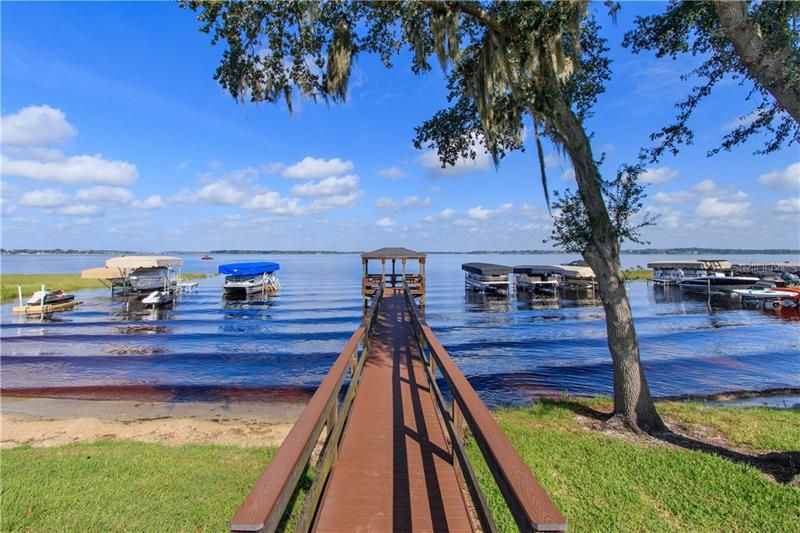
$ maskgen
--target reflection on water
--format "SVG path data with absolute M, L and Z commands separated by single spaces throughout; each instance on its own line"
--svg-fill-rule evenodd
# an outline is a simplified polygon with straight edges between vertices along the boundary
M 180 295 L 173 306 L 161 309 L 144 308 L 139 301 L 111 297 L 104 289 L 78 293 L 83 303 L 73 312 L 59 314 L 44 322 L 15 318 L 6 304 L 2 310 L 2 375 L 4 388 L 62 387 L 125 387 L 129 390 L 170 391 L 171 397 L 209 398 L 212 390 L 218 395 L 298 394 L 304 399 L 319 383 L 361 319 L 360 262 L 357 256 L 271 256 L 281 264 L 281 290 L 275 295 L 255 295 L 239 300 L 223 299 L 220 276 L 201 280 L 194 293 Z M 541 257 L 501 258 L 435 255 L 428 259 L 427 321 L 481 396 L 491 404 L 523 403 L 540 394 L 610 394 L 613 386 L 603 310 L 596 300 L 556 300 L 526 293 L 500 297 L 465 291 L 460 264 L 474 259 L 503 263 L 542 263 Z M 709 394 L 726 390 L 800 387 L 800 312 L 796 309 L 743 310 L 733 298 L 707 296 L 681 293 L 679 288 L 655 288 L 641 282 L 628 286 L 644 364 L 654 395 Z M 51 266 L 54 271 L 69 271 L 66 267 Z M 230 261 L 262 259 L 230 257 Z

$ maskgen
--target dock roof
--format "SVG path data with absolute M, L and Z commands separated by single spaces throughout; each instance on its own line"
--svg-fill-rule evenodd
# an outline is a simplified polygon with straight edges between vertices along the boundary
M 594 272 L 589 266 L 563 265 L 519 265 L 514 267 L 514 273 L 518 274 L 533 275 L 559 275 L 568 278 L 594 278 Z
M 512 267 L 503 265 L 478 262 L 471 262 L 469 263 L 462 264 L 462 270 L 481 275 L 508 275 L 513 271 Z
M 419 259 L 427 257 L 425 253 L 418 252 L 402 247 L 385 247 L 369 252 L 365 252 L 361 254 L 362 259 Z

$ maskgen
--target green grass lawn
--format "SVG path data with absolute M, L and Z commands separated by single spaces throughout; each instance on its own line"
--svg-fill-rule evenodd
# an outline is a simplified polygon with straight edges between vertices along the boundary
M 576 422 L 574 412 L 561 402 L 546 402 L 527 408 L 496 411 L 496 417 L 517 450 L 566 517 L 570 531 L 797 531 L 800 523 L 800 487 L 776 483 L 754 467 L 738 464 L 709 453 L 633 442 L 587 429 Z M 713 427 L 732 442 L 756 450 L 800 450 L 800 413 L 770 409 L 729 409 L 692 404 L 666 402 L 660 404 L 660 412 L 672 420 Z M 517 531 L 486 465 L 477 459 L 481 456 L 473 443 L 469 452 L 478 467 L 477 472 L 502 531 Z M 608 406 L 608 400 L 588 400 L 579 403 L 595 408 Z
M 649 269 L 632 269 L 623 271 L 623 275 L 625 280 L 631 281 L 646 280 L 653 280 L 653 271 Z
M 81 279 L 80 274 L 2 274 L 0 278 L 0 291 L 3 303 L 16 300 L 18 296 L 18 286 L 22 286 L 23 296 L 26 301 L 35 291 L 40 290 L 42 283 L 46 286 L 48 290 L 59 290 L 72 291 L 82 289 L 101 288 L 106 287 L 100 280 Z M 195 279 L 208 277 L 208 274 L 182 273 L 182 279 Z
M 169 446 L 120 441 L 77 444 L 50 448 L 18 448 L 2 450 L 2 511 L 0 531 L 226 531 L 230 518 L 274 453 L 275 448 L 245 448 L 230 446 L 200 445 Z
M 495 414 L 502 428 L 566 517 L 570 531 L 797 531 L 800 520 L 800 487 L 775 482 L 755 468 L 706 453 L 627 440 L 588 429 L 575 420 L 575 406 L 607 410 L 608 400 L 574 400 L 570 403 L 544 402 L 527 408 L 499 410 Z M 222 531 L 271 456 L 275 449 L 203 445 L 168 446 L 126 442 L 102 442 L 46 448 L 15 448 L 0 451 L 2 474 L 0 531 L 41 531 L 46 530 L 97 531 L 117 530 L 156 531 Z M 800 412 L 768 409 L 728 409 L 693 403 L 661 402 L 660 411 L 672 422 L 691 428 L 710 428 L 738 447 L 756 452 L 799 450 Z M 503 531 L 517 531 L 487 470 L 476 461 L 478 474 Z M 294 502 L 295 514 L 303 500 L 301 494 Z M 469 451 L 476 459 L 479 455 L 473 444 Z

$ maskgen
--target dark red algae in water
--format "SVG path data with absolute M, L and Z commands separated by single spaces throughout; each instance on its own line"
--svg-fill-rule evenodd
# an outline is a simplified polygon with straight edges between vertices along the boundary
M 241 387 L 175 386 L 133 385 L 109 386 L 48 387 L 16 388 L 0 388 L 0 395 L 18 397 L 31 397 L 92 400 L 123 400 L 138 401 L 183 402 L 220 401 L 233 402 L 275 402 L 306 403 L 314 393 L 313 389 L 298 387 L 255 388 Z

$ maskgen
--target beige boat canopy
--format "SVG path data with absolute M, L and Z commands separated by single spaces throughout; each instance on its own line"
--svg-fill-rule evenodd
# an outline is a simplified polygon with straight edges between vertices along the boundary
M 124 278 L 133 271 L 142 268 L 167 268 L 173 266 L 178 266 L 183 264 L 183 260 L 179 258 L 167 256 L 123 256 L 107 259 L 105 267 L 99 267 L 83 270 L 81 273 L 81 279 L 100 279 L 111 280 Z
M 183 259 L 175 257 L 165 256 L 122 256 L 109 259 L 106 262 L 106 267 L 113 268 L 131 269 L 146 268 L 157 268 L 183 265 Z
M 590 279 L 595 277 L 593 270 L 587 266 L 565 265 L 522 265 L 514 267 L 513 271 L 517 274 L 536 275 L 559 275 L 565 278 L 579 278 Z

